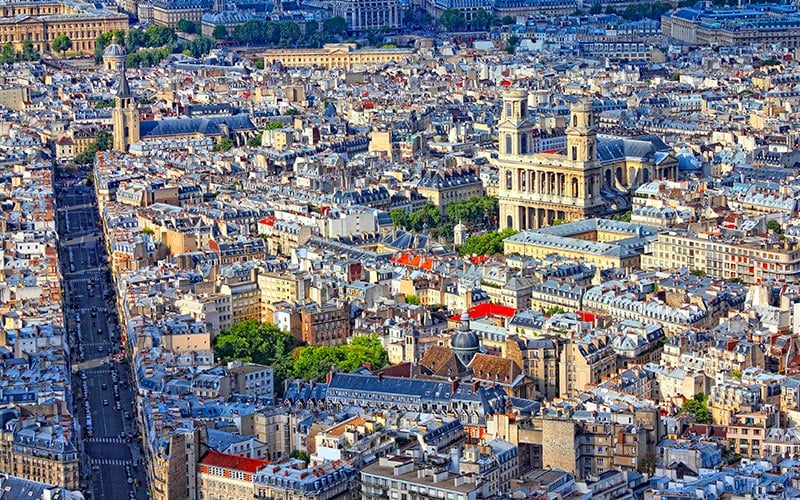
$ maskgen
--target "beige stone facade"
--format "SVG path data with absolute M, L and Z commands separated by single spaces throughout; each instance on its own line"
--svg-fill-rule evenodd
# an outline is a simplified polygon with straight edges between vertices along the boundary
M 280 62 L 283 66 L 294 67 L 319 66 L 330 69 L 335 67 L 349 69 L 357 65 L 384 64 L 391 62 L 402 63 L 407 60 L 417 60 L 416 51 L 405 49 L 374 49 L 356 50 L 355 44 L 327 44 L 321 49 L 281 49 L 265 51 L 263 55 L 265 62 L 265 66 L 269 67 L 274 62 Z
M 65 34 L 72 40 L 73 46 L 71 51 L 89 54 L 94 51 L 96 37 L 104 32 L 128 29 L 128 15 L 104 9 L 97 9 L 91 3 L 44 1 L 40 2 L 23 2 L 5 3 L 0 6 L 0 44 L 11 42 L 17 51 L 22 50 L 23 41 L 30 41 L 36 49 L 42 52 L 52 51 L 51 43 L 59 34 Z

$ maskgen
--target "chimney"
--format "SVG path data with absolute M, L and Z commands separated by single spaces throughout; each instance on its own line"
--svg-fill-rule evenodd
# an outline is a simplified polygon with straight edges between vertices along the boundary
M 382 381 L 383 375 L 380 371 L 378 374 L 377 372 L 377 379 L 380 383 Z
M 326 375 L 326 384 L 330 385 L 333 376 L 333 372 L 331 369 Z
M 472 390 L 473 392 L 477 392 L 480 386 L 480 382 L 478 381 L 473 381 L 472 386 Z
M 457 390 L 458 384 L 458 379 L 454 377 L 450 379 L 451 385 L 451 393 L 453 393 Z

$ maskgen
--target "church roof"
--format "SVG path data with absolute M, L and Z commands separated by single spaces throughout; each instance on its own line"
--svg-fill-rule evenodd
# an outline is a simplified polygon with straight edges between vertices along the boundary
M 226 127 L 232 131 L 255 130 L 255 126 L 246 114 L 239 115 L 203 118 L 185 118 L 155 121 L 143 121 L 140 125 L 140 133 L 142 138 L 148 138 L 178 136 L 196 134 L 207 136 L 216 136 L 223 135 L 222 128 Z

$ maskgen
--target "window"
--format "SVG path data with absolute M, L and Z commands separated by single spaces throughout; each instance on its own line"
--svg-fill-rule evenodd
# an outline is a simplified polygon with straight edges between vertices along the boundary
M 510 134 L 506 134 L 505 137 L 505 153 L 508 154 L 512 154 L 512 138 Z
M 577 114 L 573 114 L 573 127 L 577 127 L 578 126 L 577 121 Z
M 578 149 L 577 146 L 572 146 L 572 159 L 573 161 L 577 161 L 577 153 Z

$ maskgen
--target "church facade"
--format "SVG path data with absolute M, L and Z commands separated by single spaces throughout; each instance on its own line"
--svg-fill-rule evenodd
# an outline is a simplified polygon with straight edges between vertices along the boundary
M 520 231 L 550 226 L 556 221 L 573 221 L 623 212 L 630 208 L 630 194 L 638 185 L 657 179 L 676 178 L 678 161 L 664 143 L 655 136 L 632 138 L 598 137 L 596 126 L 598 121 L 590 102 L 579 102 L 571 106 L 565 150 L 533 154 L 534 124 L 528 108 L 528 92 L 524 89 L 510 89 L 504 94 L 499 131 L 499 165 L 500 173 L 498 195 L 501 227 Z

